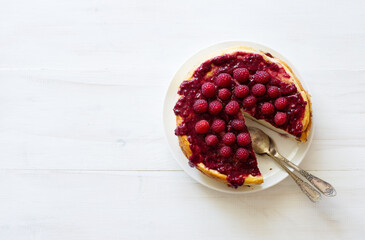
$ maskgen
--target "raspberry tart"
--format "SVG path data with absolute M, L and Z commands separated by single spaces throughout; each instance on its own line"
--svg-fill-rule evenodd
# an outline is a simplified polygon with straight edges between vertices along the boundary
M 241 46 L 227 49 L 215 54 L 199 66 L 181 83 L 178 93 L 180 97 L 174 108 L 177 122 L 175 133 L 178 137 L 180 146 L 183 152 L 188 159 L 191 166 L 195 167 L 203 173 L 236 188 L 242 185 L 261 184 L 264 180 L 258 168 L 256 157 L 252 148 L 250 135 L 245 124 L 245 117 L 252 119 L 278 132 L 292 137 L 301 143 L 306 141 L 310 131 L 312 115 L 310 99 L 310 95 L 303 88 L 299 80 L 285 62 L 274 57 L 268 53 L 264 53 L 248 47 Z

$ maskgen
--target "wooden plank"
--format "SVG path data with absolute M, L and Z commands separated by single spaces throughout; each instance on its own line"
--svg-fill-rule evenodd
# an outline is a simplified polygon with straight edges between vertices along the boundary
M 365 22 L 363 14 L 363 2 L 358 0 L 348 4 L 338 0 L 329 5 L 326 1 L 302 2 L 298 4 L 287 1 L 277 1 L 269 7 L 263 7 L 265 3 L 254 1 L 248 2 L 234 1 L 230 4 L 224 4 L 220 1 L 210 1 L 208 11 L 201 12 L 207 7 L 206 2 L 198 2 L 191 0 L 182 2 L 140 1 L 110 1 L 90 2 L 85 0 L 54 2 L 37 0 L 35 1 L 13 1 L 4 4 L 0 10 L 1 21 L 0 42 L 1 50 L 0 67 L 13 69 L 50 67 L 58 69 L 133 69 L 138 72 L 159 72 L 163 69 L 174 69 L 198 50 L 216 42 L 239 39 L 257 41 L 273 47 L 303 68 L 314 69 L 364 69 L 363 58 L 365 51 L 363 44 L 365 36 L 363 28 Z M 259 12 L 248 9 L 260 9 Z M 326 16 L 322 13 L 326 8 Z
M 180 169 L 169 152 L 162 128 L 162 106 L 165 88 L 159 84 L 143 80 L 144 83 L 126 81 L 121 72 L 36 70 L 23 71 L 1 70 L 0 75 L 0 91 L 1 98 L 0 105 L 0 168 L 15 169 L 67 169 L 140 170 L 173 170 Z M 304 169 L 339 170 L 364 169 L 365 126 L 361 123 L 365 122 L 365 105 L 361 104 L 362 96 L 365 92 L 362 81 L 365 71 L 346 71 L 338 70 L 327 78 L 328 70 L 317 70 L 304 72 L 313 91 L 316 131 L 313 145 L 303 163 Z M 342 87 L 342 80 L 348 76 L 348 84 Z M 351 165 L 343 159 L 352 159 Z
M 229 236 L 234 239 L 243 238 L 265 239 L 269 238 L 302 239 L 359 239 L 364 235 L 363 222 L 364 206 L 361 201 L 365 197 L 364 182 L 364 171 L 321 171 L 316 173 L 334 184 L 338 192 L 338 196 L 334 198 L 326 198 L 317 204 L 311 203 L 301 192 L 291 179 L 287 179 L 276 186 L 264 191 L 253 194 L 233 195 L 216 192 L 200 185 L 180 171 L 132 172 L 36 171 L 2 170 L 0 176 L 0 239 L 7 239 L 132 239 L 159 238 L 165 239 L 173 236 L 174 239 L 221 239 Z

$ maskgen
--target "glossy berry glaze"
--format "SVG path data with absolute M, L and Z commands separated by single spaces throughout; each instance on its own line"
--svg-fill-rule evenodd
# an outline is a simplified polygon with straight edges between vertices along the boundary
M 301 120 L 303 119 L 306 103 L 294 85 L 278 80 L 290 77 L 281 66 L 267 61 L 259 54 L 238 52 L 216 57 L 205 62 L 196 69 L 191 80 L 183 81 L 178 92 L 181 96 L 174 108 L 174 114 L 182 117 L 183 121 L 174 132 L 178 136 L 187 135 L 192 153 L 189 159 L 191 167 L 203 162 L 207 168 L 216 170 L 221 173 L 227 175 L 227 180 L 231 186 L 236 187 L 243 185 L 245 178 L 250 174 L 254 176 L 260 176 L 261 174 L 257 166 L 257 161 L 250 143 L 244 146 L 239 139 L 232 144 L 233 135 L 229 134 L 230 139 L 222 137 L 227 133 L 233 133 L 236 137 L 241 133 L 248 133 L 247 127 L 236 129 L 232 128 L 232 121 L 239 119 L 245 122 L 242 112 L 235 113 L 232 109 L 235 105 L 230 101 L 236 101 L 241 109 L 257 119 L 263 119 L 278 128 L 284 129 L 295 136 L 300 137 L 302 130 Z M 223 109 L 218 113 L 211 114 L 202 103 L 201 109 L 194 108 L 194 103 L 201 99 L 206 100 L 208 104 L 214 101 L 222 102 Z M 197 123 L 203 119 L 209 123 L 210 129 L 203 134 L 196 131 Z M 215 119 L 222 119 L 225 123 L 224 131 L 217 133 L 212 126 Z M 231 94 L 223 100 L 219 97 L 221 93 L 220 89 L 228 89 Z M 233 76 L 242 76 L 249 71 L 248 79 L 241 78 L 239 83 Z M 281 110 L 275 108 L 275 100 L 284 96 L 286 104 L 282 101 L 276 104 Z M 266 91 L 273 86 L 277 86 L 276 91 Z M 232 78 L 228 86 L 227 83 L 228 73 Z M 261 86 L 252 87 L 259 82 Z M 236 71 L 236 75 L 232 72 L 239 68 L 240 71 Z M 239 89 L 235 90 L 238 85 L 243 85 Z M 218 142 L 211 135 L 217 136 Z M 263 103 L 267 104 L 261 111 Z M 265 71 L 259 73 L 255 75 L 256 71 Z M 274 117 L 278 111 L 280 116 Z M 266 72 L 270 75 L 268 81 Z M 242 149 L 248 150 L 248 158 L 246 151 Z M 250 91 L 244 90 L 248 87 Z M 212 89 L 213 83 L 215 88 Z

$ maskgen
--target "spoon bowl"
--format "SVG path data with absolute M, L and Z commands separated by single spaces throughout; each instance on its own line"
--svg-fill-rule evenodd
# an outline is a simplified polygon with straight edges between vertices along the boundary
M 252 145 L 255 153 L 261 155 L 266 154 L 269 152 L 270 146 L 270 141 L 271 143 L 269 136 L 267 135 L 261 130 L 257 128 L 253 127 L 248 127 L 251 137 Z

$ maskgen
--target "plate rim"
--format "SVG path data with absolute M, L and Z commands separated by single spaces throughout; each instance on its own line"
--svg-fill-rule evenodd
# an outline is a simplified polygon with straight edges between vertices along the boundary
M 281 182 L 289 176 L 284 170 L 282 170 L 274 174 L 278 179 L 273 180 L 271 184 L 263 186 L 258 184 L 255 188 L 241 187 L 237 189 L 231 188 L 225 184 L 219 183 L 222 186 L 218 187 L 214 186 L 216 184 L 209 184 L 210 180 L 217 181 L 199 172 L 199 175 L 204 178 L 208 178 L 209 181 L 203 181 L 190 172 L 191 169 L 197 171 L 196 169 L 189 166 L 188 161 L 184 165 L 178 158 L 173 148 L 174 143 L 169 140 L 169 132 L 167 128 L 167 117 L 168 111 L 173 111 L 168 106 L 169 93 L 176 79 L 181 72 L 190 65 L 197 65 L 192 62 L 198 61 L 196 59 L 203 58 L 217 51 L 236 46 L 246 46 L 267 51 L 285 62 L 291 68 L 295 75 L 299 78 L 301 83 L 306 91 L 310 92 L 309 88 L 294 65 L 286 58 L 278 52 L 260 43 L 248 41 L 224 41 L 209 46 L 198 51 L 189 58 L 178 68 L 165 91 L 162 115 L 164 133 L 164 137 L 168 144 L 170 151 L 180 167 L 182 168 L 187 175 L 204 186 L 211 189 L 221 192 L 233 194 L 247 194 L 262 191 L 276 185 Z M 302 162 L 308 151 L 312 143 L 315 129 L 315 124 L 313 116 L 314 109 L 312 104 L 312 117 L 311 130 L 307 142 L 302 144 L 308 144 L 295 163 L 298 165 Z M 187 71 L 192 71 L 189 67 Z M 187 159 L 184 154 L 184 158 Z M 180 151 L 182 155 L 181 148 Z M 242 190 L 247 189 L 249 190 Z

